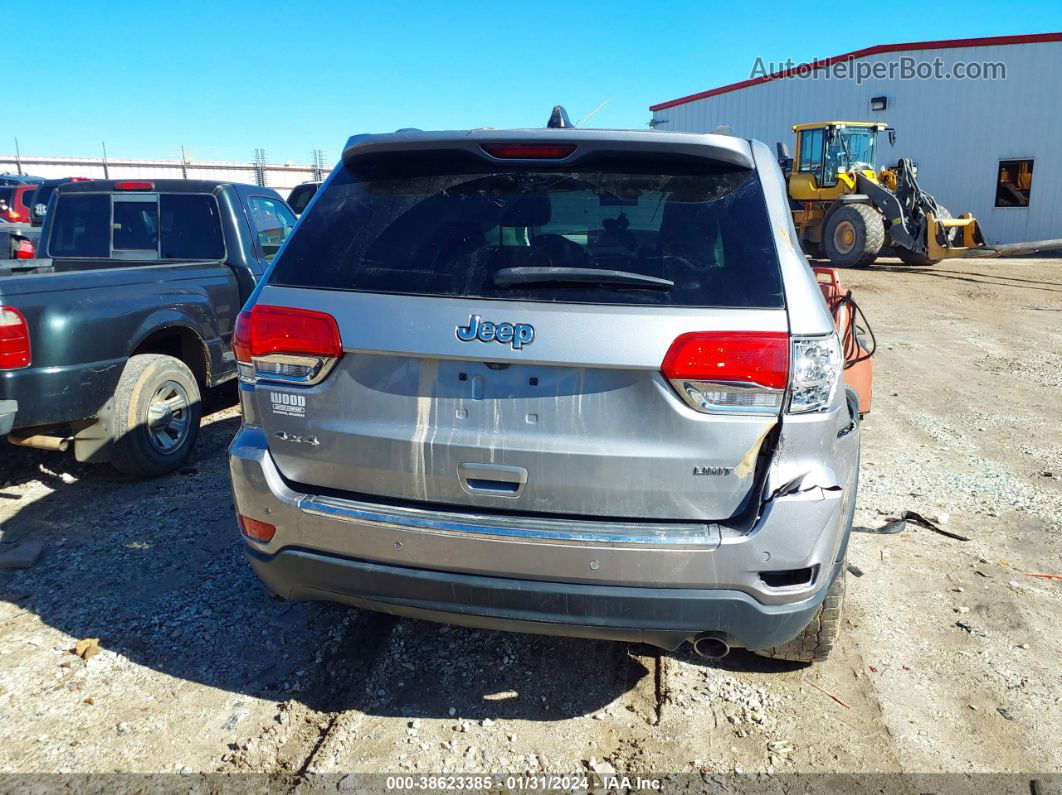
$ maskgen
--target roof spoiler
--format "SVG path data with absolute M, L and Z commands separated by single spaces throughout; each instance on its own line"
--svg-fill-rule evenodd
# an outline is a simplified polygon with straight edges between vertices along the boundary
M 571 163 L 588 154 L 603 151 L 652 154 L 666 152 L 704 158 L 746 169 L 756 168 L 749 142 L 738 137 L 671 132 L 580 129 L 572 127 L 516 130 L 475 129 L 471 130 L 441 131 L 405 130 L 397 133 L 355 135 L 349 139 L 343 151 L 342 160 L 347 163 L 367 155 L 406 152 L 421 152 L 433 150 L 461 151 L 492 161 L 484 146 L 489 144 L 552 145 L 567 143 L 577 145 Z

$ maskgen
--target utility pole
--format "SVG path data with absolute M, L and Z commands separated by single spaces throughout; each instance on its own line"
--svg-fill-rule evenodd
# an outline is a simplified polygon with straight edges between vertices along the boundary
M 107 155 L 106 147 L 105 142 L 101 142 L 102 151 L 103 155 L 103 166 L 104 178 L 109 180 L 109 173 Z
M 182 143 L 180 147 L 181 155 L 181 164 L 182 178 L 186 180 L 188 179 L 187 161 L 186 155 L 185 148 Z
M 319 182 L 323 180 L 324 168 L 324 160 L 322 150 L 315 148 L 312 151 L 312 172 L 313 180 Z
M 20 151 L 17 136 L 14 139 L 15 144 L 17 173 L 20 175 L 23 175 L 20 156 Z
M 262 187 L 266 186 L 265 166 L 266 158 L 266 151 L 262 148 L 256 148 L 254 151 L 254 157 L 256 184 Z

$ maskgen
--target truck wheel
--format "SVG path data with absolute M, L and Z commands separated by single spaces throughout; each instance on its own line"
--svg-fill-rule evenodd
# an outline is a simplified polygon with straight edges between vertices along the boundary
M 190 369 L 182 362 L 174 357 L 158 354 L 143 354 L 131 357 L 125 366 L 114 396 L 113 449 L 110 461 L 114 467 L 125 474 L 143 477 L 157 477 L 173 471 L 185 462 L 198 434 L 201 417 L 201 400 L 198 385 Z
M 812 620 L 798 636 L 783 644 L 765 649 L 755 649 L 753 653 L 770 658 L 801 662 L 819 662 L 827 659 L 840 633 L 841 620 L 845 589 L 846 564 L 842 560 L 840 572 L 830 587 L 819 609 Z
M 857 267 L 868 266 L 873 263 L 884 244 L 884 228 L 881 216 L 874 208 L 864 204 L 852 204 L 843 207 L 833 213 L 829 218 L 824 229 L 823 244 L 827 257 L 833 265 L 844 267 Z

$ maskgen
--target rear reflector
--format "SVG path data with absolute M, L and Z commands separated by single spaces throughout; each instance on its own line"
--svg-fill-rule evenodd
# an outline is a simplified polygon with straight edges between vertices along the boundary
M 155 187 L 154 183 L 149 181 L 121 181 L 114 184 L 115 191 L 153 191 Z
M 573 153 L 576 147 L 574 144 L 481 144 L 482 149 L 493 157 L 501 159 L 564 159 Z
M 239 525 L 242 532 L 245 536 L 255 541 L 263 543 L 267 543 L 272 540 L 276 532 L 276 528 L 274 525 L 238 514 L 237 516 Z
M 29 366 L 31 362 L 31 352 L 28 325 L 25 318 L 19 310 L 9 307 L 0 306 L 0 370 L 8 370 L 21 369 Z
M 691 380 L 742 384 L 781 390 L 786 388 L 788 379 L 789 337 L 786 332 L 695 332 L 681 335 L 672 344 L 663 361 L 662 370 L 670 380 Z

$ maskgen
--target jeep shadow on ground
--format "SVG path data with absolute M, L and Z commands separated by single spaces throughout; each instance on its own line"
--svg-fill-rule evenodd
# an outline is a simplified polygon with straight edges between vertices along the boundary
M 296 700 L 325 713 L 355 708 L 376 715 L 464 716 L 551 721 L 596 712 L 633 688 L 653 690 L 651 671 L 654 650 L 636 645 L 457 628 L 365 612 L 333 604 L 285 602 L 271 596 L 247 565 L 236 530 L 225 451 L 240 422 L 236 407 L 206 401 L 199 440 L 187 464 L 171 475 L 145 481 L 124 476 L 105 465 L 78 465 L 71 455 L 22 450 L 11 480 L 19 484 L 38 479 L 51 490 L 0 488 L 5 542 L 42 541 L 45 551 L 30 569 L 0 570 L 0 598 L 69 636 L 71 646 L 81 638 L 101 638 L 100 645 L 142 666 L 195 683 L 270 700 Z M 18 618 L 0 627 L 0 634 L 18 630 Z

